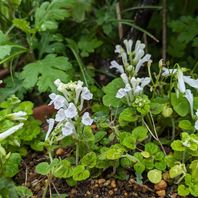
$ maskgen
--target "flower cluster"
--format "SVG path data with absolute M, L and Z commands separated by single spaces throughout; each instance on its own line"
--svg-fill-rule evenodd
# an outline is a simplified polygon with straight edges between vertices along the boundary
M 92 99 L 93 95 L 87 87 L 83 87 L 83 81 L 71 82 L 67 84 L 62 83 L 58 78 L 54 83 L 56 86 L 58 91 L 62 93 L 64 95 L 61 95 L 53 93 L 49 95 L 51 101 L 49 105 L 53 104 L 55 109 L 57 110 L 57 112 L 54 119 L 51 118 L 47 120 L 47 121 L 49 125 L 45 140 L 46 139 L 47 140 L 50 134 L 54 128 L 55 123 L 56 122 L 57 122 L 57 126 L 55 128 L 61 128 L 62 134 L 62 138 L 71 134 L 76 133 L 75 122 L 80 118 L 81 118 L 81 123 L 84 125 L 90 125 L 93 123 L 93 119 L 91 119 L 88 112 L 84 112 L 84 114 L 80 117 L 80 113 L 82 110 L 84 102 Z
M 178 65 L 178 68 L 174 69 L 168 69 L 164 67 L 162 70 L 163 70 L 162 76 L 166 76 L 165 77 L 169 76 L 174 75 L 177 80 L 177 92 L 184 94 L 184 97 L 188 100 L 190 107 L 191 112 L 191 116 L 194 117 L 193 106 L 194 101 L 193 100 L 193 95 L 191 91 L 191 90 L 186 88 L 186 84 L 193 88 L 198 89 L 198 79 L 194 79 L 189 76 L 185 76 L 183 73 L 182 68 L 181 69 Z M 196 116 L 195 129 L 198 130 L 198 109 L 195 115 L 197 115 Z
M 136 77 L 142 65 L 147 62 L 150 61 L 151 55 L 149 54 L 145 54 L 144 52 L 145 44 L 142 43 L 138 40 L 135 44 L 134 50 L 132 50 L 133 42 L 132 40 L 124 40 L 124 43 L 126 50 L 119 45 L 116 45 L 116 47 L 115 52 L 119 54 L 119 57 L 121 57 L 123 65 L 118 64 L 115 60 L 110 62 L 112 63 L 111 64 L 110 68 L 114 68 L 120 73 L 121 73 L 120 77 L 121 77 L 125 85 L 125 87 L 119 89 L 116 95 L 116 98 L 121 98 L 125 97 L 126 98 L 128 103 L 133 101 L 134 100 L 134 96 L 141 94 L 143 91 L 144 87 L 150 83 L 150 78 L 148 77 L 142 78 L 138 78 Z

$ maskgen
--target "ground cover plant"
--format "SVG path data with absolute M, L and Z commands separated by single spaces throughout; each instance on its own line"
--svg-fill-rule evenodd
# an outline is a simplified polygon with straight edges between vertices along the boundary
M 178 1 L 142 1 L 141 5 L 127 1 L 123 2 L 111 0 L 106 1 L 62 0 L 41 1 L 29 0 L 0 1 L 0 62 L 1 66 L 0 75 L 0 138 L 0 198 L 35 197 L 198 197 L 198 100 L 197 91 L 198 87 L 197 66 L 197 17 L 192 17 L 197 10 L 195 1 L 189 1 L 183 10 L 184 16 L 178 16 Z M 159 30 L 159 17 L 154 16 L 161 13 L 169 22 Z M 144 11 L 147 17 L 153 13 L 150 23 L 146 20 L 145 24 L 139 23 L 137 19 L 144 22 Z M 156 45 L 162 31 L 163 41 Z M 167 32 L 172 32 L 171 37 L 166 37 Z M 158 51 L 162 47 L 162 55 Z M 165 15 L 168 10 L 170 15 Z

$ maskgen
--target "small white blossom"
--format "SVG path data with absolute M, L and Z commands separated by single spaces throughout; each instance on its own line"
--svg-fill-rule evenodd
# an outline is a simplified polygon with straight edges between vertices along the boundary
M 87 126 L 92 124 L 93 123 L 93 119 L 90 118 L 92 117 L 90 117 L 88 112 L 85 112 L 82 117 L 82 120 L 81 120 L 83 124 Z
M 17 131 L 23 127 L 24 123 L 21 123 L 17 125 L 12 127 L 4 132 L 2 133 L 0 133 L 0 141 L 3 140 Z
M 9 118 L 13 120 L 27 120 L 27 118 L 23 117 L 27 115 L 27 113 L 23 111 L 18 111 L 20 112 L 16 112 L 8 115 Z
M 125 85 L 129 83 L 129 81 L 128 77 L 126 73 L 122 73 L 120 76 L 122 79 Z
M 59 109 L 65 106 L 67 103 L 66 99 L 64 97 L 60 95 L 55 95 L 57 94 L 53 93 L 49 95 L 50 100 L 51 98 L 51 103 L 50 101 L 49 105 L 54 104 L 54 108 L 58 110 Z
M 59 122 L 63 121 L 66 117 L 65 111 L 62 107 L 61 110 L 60 108 L 56 114 L 55 119 L 55 121 Z
M 76 106 L 75 107 L 74 103 L 69 103 L 69 105 L 67 109 L 65 110 L 65 114 L 66 118 L 73 118 L 77 116 L 78 114 Z
M 83 82 L 82 81 L 78 81 L 75 89 L 76 97 L 74 101 L 75 101 L 75 104 L 77 104 L 79 99 L 79 97 L 83 89 L 82 85 L 83 87 Z
M 123 88 L 121 88 L 117 91 L 116 98 L 122 98 L 126 96 L 127 94 L 126 90 Z
M 151 57 L 151 55 L 150 54 L 146 54 L 143 58 L 139 60 L 135 68 L 135 73 L 136 75 L 139 71 L 141 67 L 144 63 L 149 61 Z
M 47 140 L 50 134 L 53 129 L 55 122 L 55 120 L 51 118 L 47 120 L 48 126 L 48 130 L 46 134 L 45 141 Z
M 141 78 L 141 87 L 143 88 L 150 83 L 151 79 L 148 77 L 144 77 L 146 78 Z
M 193 117 L 193 95 L 191 91 L 192 90 L 187 89 L 184 96 L 188 101 L 190 105 L 191 114 Z
M 131 91 L 132 89 L 130 84 L 128 83 L 127 83 L 124 89 L 127 93 Z
M 68 136 L 74 133 L 75 133 L 75 128 L 72 122 L 66 122 L 66 123 L 62 129 L 62 133 L 64 136 Z
M 184 82 L 183 73 L 181 69 L 178 69 L 177 72 L 178 83 L 177 86 L 180 92 L 183 93 L 186 91 L 186 87 Z
M 190 86 L 196 89 L 198 89 L 198 79 L 194 80 L 196 79 L 193 79 L 189 76 L 183 76 L 184 82 L 188 84 Z
M 121 46 L 122 45 L 116 45 L 115 48 L 115 53 L 121 54 L 122 49 L 123 50 Z
M 143 92 L 143 88 L 142 87 L 138 85 L 134 90 L 134 95 L 138 95 L 142 93 Z
M 133 41 L 131 39 L 129 40 L 124 40 L 123 42 L 126 48 L 128 56 L 131 52 L 132 50 Z
M 81 92 L 81 97 L 85 100 L 91 100 L 93 97 L 93 95 L 87 87 L 83 87 L 82 94 Z
M 111 61 L 110 69 L 111 67 L 111 69 L 114 68 L 120 73 L 124 73 L 124 69 L 122 65 L 120 65 L 115 61 Z
M 166 76 L 164 77 L 169 76 L 176 73 L 177 71 L 177 69 L 168 69 L 164 67 L 163 66 L 162 71 L 163 71 L 162 76 Z

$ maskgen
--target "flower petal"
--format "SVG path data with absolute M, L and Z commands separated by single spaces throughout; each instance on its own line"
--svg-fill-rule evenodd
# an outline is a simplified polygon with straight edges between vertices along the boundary
M 87 126 L 92 124 L 93 123 L 93 119 L 90 118 L 92 117 L 90 117 L 88 112 L 85 112 L 82 117 L 82 118 L 81 122 L 85 125 Z
M 187 89 L 184 96 L 188 101 L 190 105 L 191 114 L 193 117 L 194 112 L 193 114 L 193 95 L 191 91 L 192 90 Z
M 181 69 L 178 69 L 177 72 L 178 83 L 177 86 L 180 92 L 183 93 L 186 91 L 185 83 L 184 82 L 183 73 Z
M 48 130 L 46 134 L 45 141 L 47 140 L 50 134 L 53 129 L 55 122 L 55 120 L 51 118 L 47 120 L 48 126 Z
M 198 79 L 194 80 L 196 79 L 193 79 L 189 76 L 183 76 L 184 82 L 188 84 L 190 86 L 194 88 L 198 89 Z
M 114 68 L 120 73 L 124 73 L 124 69 L 122 65 L 120 65 L 115 61 L 111 61 L 110 69 L 111 67 L 111 69 Z
M 69 103 L 69 105 L 67 109 L 65 110 L 65 114 L 66 118 L 73 118 L 77 116 L 78 114 L 76 106 L 75 107 L 74 103 Z

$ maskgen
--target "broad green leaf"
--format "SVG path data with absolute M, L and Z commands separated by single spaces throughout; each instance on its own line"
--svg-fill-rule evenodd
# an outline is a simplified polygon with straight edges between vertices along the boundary
M 172 142 L 171 145 L 172 149 L 176 151 L 185 151 L 185 148 L 180 140 L 176 140 Z
M 189 195 L 190 192 L 189 191 L 188 187 L 184 186 L 186 185 L 180 184 L 178 187 L 178 193 L 180 196 L 184 196 L 184 197 Z
M 145 169 L 145 165 L 142 163 L 141 162 L 137 162 L 134 166 L 134 169 L 137 174 L 142 174 L 143 173 Z
M 89 179 L 90 173 L 88 170 L 85 170 L 85 167 L 82 165 L 80 165 L 76 166 L 73 170 L 73 178 L 75 181 L 79 181 L 86 180 L 88 177 Z
M 159 147 L 155 144 L 151 142 L 146 144 L 145 145 L 145 151 L 149 152 L 151 154 L 155 154 L 159 151 Z
M 164 104 L 157 103 L 155 102 L 151 102 L 150 107 L 150 109 L 153 115 L 157 115 L 161 113 L 163 109 Z
M 96 143 L 101 141 L 107 134 L 107 132 L 105 131 L 97 131 L 95 135 L 95 141 Z
M 23 84 L 26 89 L 30 89 L 38 85 L 38 89 L 41 93 L 50 89 L 53 90 L 55 89 L 54 82 L 56 79 L 60 79 L 61 81 L 67 83 L 70 79 L 71 81 L 71 65 L 66 57 L 56 57 L 56 56 L 52 54 L 47 56 L 43 59 L 35 62 L 36 63 L 31 63 L 25 66 L 21 74 L 23 81 L 24 79 Z
M 180 95 L 178 98 L 177 95 L 175 93 L 171 93 L 171 103 L 173 107 L 173 108 L 176 112 L 176 113 L 182 117 L 186 116 L 189 112 L 189 105 L 186 99 L 182 96 Z
M 3 169 L 3 174 L 7 177 L 12 177 L 16 175 L 19 170 L 19 165 L 21 161 L 21 157 L 20 154 L 16 153 L 11 153 L 10 157 L 7 159 L 5 163 L 3 168 L 4 170 Z
M 131 108 L 127 108 L 122 111 L 119 116 L 119 122 L 120 126 L 125 126 L 132 122 L 133 122 L 137 121 L 138 117 L 136 114 L 136 110 L 134 108 L 130 107 Z
M 22 111 L 26 112 L 28 116 L 29 115 L 32 115 L 33 111 L 33 103 L 29 101 L 23 101 L 25 102 L 21 102 L 14 110 L 15 112 Z
M 132 135 L 136 140 L 136 141 L 141 142 L 147 138 L 149 136 L 147 135 L 148 131 L 147 128 L 144 126 L 140 126 L 136 127 L 134 130 L 133 128 Z
M 108 107 L 110 106 L 115 107 L 119 107 L 121 104 L 121 99 L 116 98 L 116 94 L 118 90 L 119 89 L 124 86 L 122 81 L 121 78 L 117 78 L 115 79 L 107 85 L 104 88 L 103 86 L 103 90 L 105 94 L 103 97 L 103 104 Z
M 198 182 L 198 160 L 193 160 L 190 165 L 189 168 L 191 169 L 192 175 L 191 173 L 193 180 L 194 178 L 194 181 Z
M 180 165 L 176 165 L 172 167 L 171 168 L 169 171 L 170 178 L 174 178 L 182 174 L 183 174 L 184 171 L 183 166 L 182 164 L 178 164 Z
M 46 162 L 43 162 L 39 163 L 36 167 L 36 169 L 35 169 L 38 174 L 44 175 L 48 175 L 48 174 L 50 171 L 50 165 Z
M 34 196 L 33 195 L 33 194 L 31 190 L 24 186 L 16 186 L 16 191 L 18 196 L 21 197 L 26 197 L 26 198 Z
M 90 152 L 88 153 L 82 158 L 81 163 L 83 165 L 89 167 L 87 168 L 92 168 L 96 166 L 97 158 L 96 154 L 94 152 Z
M 194 131 L 194 127 L 190 121 L 188 120 L 182 120 L 180 121 L 179 122 L 179 127 L 184 130 L 187 131 Z
M 72 176 L 73 172 L 72 168 L 69 161 L 67 160 L 59 160 L 61 161 L 57 161 L 59 162 L 53 166 L 53 172 L 52 172 L 55 177 L 60 178 L 68 178 Z
M 160 170 L 154 169 L 152 170 L 150 170 L 147 174 L 147 178 L 148 176 L 149 181 L 155 184 L 159 183 L 162 179 L 162 172 Z

